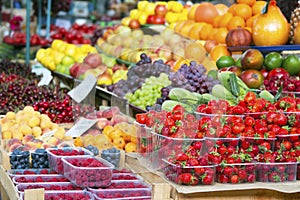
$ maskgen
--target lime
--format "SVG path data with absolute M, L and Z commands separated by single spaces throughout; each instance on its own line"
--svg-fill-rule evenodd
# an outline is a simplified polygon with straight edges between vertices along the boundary
M 282 66 L 283 59 L 280 53 L 276 52 L 272 52 L 268 53 L 265 57 L 264 62 L 264 66 L 265 66 L 267 70 L 271 70 L 275 68 L 278 68 Z
M 228 67 L 236 65 L 235 64 L 235 60 L 230 56 L 221 56 L 216 62 L 217 68 L 219 69 Z
M 289 55 L 284 59 L 283 64 L 283 68 L 288 72 L 289 72 L 290 75 L 298 75 L 300 71 L 300 58 L 298 56 L 294 55 Z

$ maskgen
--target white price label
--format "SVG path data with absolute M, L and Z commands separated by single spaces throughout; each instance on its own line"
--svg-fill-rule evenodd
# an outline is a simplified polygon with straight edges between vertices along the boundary
M 55 24 L 56 26 L 65 28 L 67 30 L 71 28 L 71 22 L 69 20 L 63 19 L 58 19 L 60 18 L 56 19 Z
M 78 137 L 80 136 L 94 125 L 98 120 L 99 119 L 91 119 L 81 118 L 72 128 L 67 131 L 65 135 L 67 136 Z
M 47 85 L 49 85 L 53 78 L 53 76 L 52 76 L 50 71 L 47 69 L 43 67 L 37 66 L 36 67 L 32 69 L 32 72 L 38 75 L 42 75 L 42 78 L 38 84 L 38 86 Z
M 90 74 L 80 83 L 80 84 L 70 91 L 68 93 L 69 96 L 78 103 L 79 103 L 85 99 L 93 88 L 96 86 L 97 81 L 96 77 Z

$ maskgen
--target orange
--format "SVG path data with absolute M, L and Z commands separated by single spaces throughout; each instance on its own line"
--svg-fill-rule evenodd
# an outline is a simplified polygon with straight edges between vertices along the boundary
M 218 29 L 217 28 L 213 28 L 210 32 L 208 38 L 208 40 L 214 40 L 215 34 L 217 34 Z
M 219 23 L 222 19 L 220 15 L 218 16 L 217 16 L 213 19 L 213 23 L 212 24 L 214 28 L 218 28 L 219 27 Z
M 229 30 L 236 29 L 234 28 L 241 27 L 245 27 L 245 20 L 242 18 L 238 16 L 233 16 L 228 23 L 227 28 Z
M 194 23 L 194 21 L 190 20 L 186 20 L 184 24 L 182 25 L 180 31 L 179 29 L 179 33 L 183 36 L 187 37 L 189 32 L 192 27 L 192 26 Z
M 238 5 L 234 3 L 235 4 L 233 4 L 229 7 L 228 12 L 233 14 L 236 6 Z
M 205 50 L 209 53 L 210 53 L 213 48 L 217 45 L 218 45 L 218 42 L 214 40 L 206 40 L 205 44 L 204 45 Z
M 201 23 L 195 23 L 193 24 L 191 29 L 190 30 L 188 34 L 188 37 L 192 39 L 199 40 L 200 38 L 199 39 L 199 34 L 202 28 L 206 23 L 202 22 L 203 23 L 199 22 Z
M 203 40 L 207 40 L 211 31 L 212 31 L 213 27 L 211 24 L 207 24 L 203 26 L 199 34 L 200 39 Z
M 248 27 L 252 28 L 254 20 L 260 15 L 258 14 L 255 15 L 251 17 L 246 20 L 246 27 Z
M 185 20 L 177 22 L 174 28 L 175 32 L 177 32 L 178 33 L 186 21 L 187 20 Z
M 199 5 L 200 4 L 194 4 L 193 6 L 189 8 L 188 17 L 188 19 L 193 20 L 195 19 L 195 12 L 197 8 Z
M 227 13 L 228 9 L 229 9 L 227 5 L 220 3 L 218 4 L 215 5 L 215 6 L 217 10 L 219 15 L 223 15 L 223 14 Z
M 252 14 L 254 15 L 261 14 L 262 9 L 265 7 L 266 3 L 265 1 L 256 1 L 252 7 Z
M 228 24 L 230 20 L 233 16 L 233 14 L 231 13 L 227 13 L 223 15 L 222 14 L 221 19 L 219 23 L 219 27 L 227 27 Z
M 218 45 L 217 45 L 212 49 L 210 53 L 210 57 L 215 61 L 216 61 L 222 56 L 231 56 L 231 54 L 228 50 L 226 45 L 220 44 Z
M 243 18 L 245 20 L 251 17 L 252 15 L 252 9 L 249 5 L 241 3 L 242 4 L 237 4 L 234 10 L 234 16 L 239 16 Z
M 251 6 L 255 4 L 256 0 L 237 0 L 235 1 L 239 4 L 243 3 L 248 5 Z
M 195 21 L 198 22 L 204 22 L 212 24 L 213 20 L 213 18 L 219 15 L 217 10 L 213 4 L 208 2 L 201 2 L 197 8 L 196 7 L 195 14 Z
M 201 63 L 203 59 L 204 59 L 206 55 L 206 51 L 204 47 L 200 43 L 192 42 L 185 47 L 185 51 L 184 55 L 186 59 L 194 60 L 199 62 Z
M 214 41 L 215 39 L 218 43 L 225 44 L 226 42 L 226 37 L 228 33 L 228 32 L 227 28 L 223 27 L 222 28 L 218 28 L 215 34 L 214 35 Z

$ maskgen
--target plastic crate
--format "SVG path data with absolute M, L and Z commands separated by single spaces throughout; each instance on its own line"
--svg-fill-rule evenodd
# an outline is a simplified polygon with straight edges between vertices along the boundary
M 31 176 L 25 175 L 17 175 L 13 177 L 12 180 L 14 184 L 29 183 L 41 183 L 58 182 L 69 182 L 69 180 L 64 177 L 65 176 L 59 175 L 44 175 L 46 176 L 40 175 L 29 175 Z
M 285 182 L 296 181 L 297 173 L 297 163 L 295 162 L 284 162 L 282 163 L 257 163 L 257 180 L 261 182 Z
M 93 153 L 84 148 L 79 148 L 66 147 L 62 148 L 50 148 L 46 150 L 48 155 L 49 163 L 50 168 L 57 172 L 57 173 L 62 174 L 64 173 L 63 164 L 62 160 L 61 159 L 66 156 L 73 157 L 80 156 L 78 155 L 71 156 L 69 155 L 65 155 L 65 156 L 61 155 L 55 155 L 57 154 L 53 153 L 53 150 L 60 151 L 69 152 L 73 151 L 73 150 L 81 153 L 80 157 L 81 156 L 92 156 L 93 154 Z
M 75 157 L 66 157 L 62 158 L 64 171 L 64 176 L 70 180 L 73 183 L 78 186 L 83 187 L 103 187 L 107 186 L 111 184 L 112 172 L 114 166 L 110 163 L 103 159 L 99 157 L 95 158 L 96 157 L 82 157 L 79 156 Z M 96 167 L 81 167 L 75 166 L 69 162 L 75 159 L 79 161 L 79 162 L 83 162 L 87 160 L 87 159 L 96 160 L 100 161 L 103 165 L 104 166 Z
M 167 179 L 170 181 L 180 185 L 213 185 L 215 182 L 215 165 L 201 166 L 182 166 L 174 164 L 164 159 L 163 158 L 164 166 L 163 171 Z M 195 178 L 192 179 L 196 180 L 198 180 L 193 183 L 187 183 L 183 182 L 181 178 L 187 174 L 189 174 Z
M 234 184 L 241 183 L 254 183 L 256 180 L 256 163 L 237 163 L 233 164 L 221 164 L 217 166 L 216 167 L 216 181 L 219 183 L 230 183 Z

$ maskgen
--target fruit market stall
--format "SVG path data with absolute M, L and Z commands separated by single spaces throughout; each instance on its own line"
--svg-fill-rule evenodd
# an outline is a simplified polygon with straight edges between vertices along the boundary
M 300 60 L 297 54 L 299 31 L 296 25 L 296 10 L 291 19 L 285 19 L 275 1 L 238 0 L 230 6 L 205 2 L 189 5 L 183 5 L 176 1 L 154 3 L 141 0 L 119 24 L 102 27 L 92 23 L 71 23 L 69 29 L 50 25 L 47 45 L 35 45 L 38 49 L 31 65 L 25 65 L 4 59 L 0 63 L 0 80 L 2 92 L 0 96 L 1 113 L 0 174 L 2 199 L 38 199 L 42 195 L 45 199 L 66 198 L 80 199 L 196 199 L 300 199 L 300 167 L 300 106 L 299 86 Z M 12 37 L 5 37 L 6 44 L 17 39 L 24 42 L 25 36 L 21 31 Z M 40 43 L 44 39 L 35 34 L 30 40 L 27 34 L 27 46 Z M 275 22 L 278 27 L 275 31 L 261 27 L 274 27 Z M 11 53 L 13 49 L 7 48 L 6 53 Z

